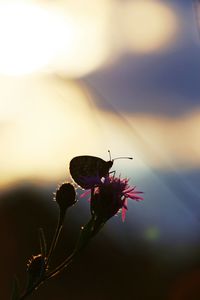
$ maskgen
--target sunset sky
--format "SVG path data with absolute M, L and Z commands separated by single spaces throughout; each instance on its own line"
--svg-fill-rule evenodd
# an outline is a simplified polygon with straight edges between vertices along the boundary
M 151 243 L 158 242 L 176 241 L 178 236 L 182 243 L 198 240 L 200 231 L 198 206 L 199 196 L 198 178 L 200 174 L 200 87 L 199 83 L 200 71 L 200 44 L 194 6 L 191 1 L 119 1 L 115 0 L 45 1 L 0 1 L 0 136 L 1 140 L 0 155 L 0 186 L 9 188 L 18 183 L 30 181 L 44 183 L 59 182 L 69 178 L 68 165 L 73 156 L 88 154 L 108 160 L 108 148 L 113 156 L 133 156 L 133 161 L 118 161 L 113 165 L 116 172 L 131 178 L 131 182 L 144 192 L 145 202 L 130 205 L 126 226 L 136 225 L 142 237 Z

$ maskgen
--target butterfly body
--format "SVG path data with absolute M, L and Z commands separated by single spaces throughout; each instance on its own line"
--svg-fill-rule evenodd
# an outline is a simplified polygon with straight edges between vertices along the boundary
M 113 160 L 107 161 L 106 161 L 98 157 L 86 155 L 82 155 L 84 156 L 77 156 L 73 158 L 70 162 L 69 169 L 70 169 L 70 173 L 74 181 L 80 186 L 85 189 L 88 189 L 93 187 L 97 185 L 99 181 L 102 177 L 106 177 L 108 175 L 109 171 L 113 164 Z

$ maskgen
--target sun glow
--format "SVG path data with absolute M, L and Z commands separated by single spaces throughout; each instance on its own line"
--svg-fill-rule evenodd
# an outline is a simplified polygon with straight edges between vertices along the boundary
M 80 11 L 79 7 L 67 3 L 65 8 L 62 3 L 56 3 L 54 6 L 49 4 L 39 6 L 37 3 L 32 2 L 12 1 L 5 2 L 0 1 L 0 39 L 1 43 L 0 52 L 0 73 L 4 75 L 23 75 L 28 74 L 42 70 L 46 72 L 60 72 L 73 77 L 79 77 L 101 66 L 107 60 L 109 49 L 109 45 L 107 37 L 109 8 L 105 1 L 101 4 L 89 6 Z M 100 8 L 100 13 L 94 14 L 94 9 Z
M 53 67 L 56 71 L 71 77 L 79 77 L 89 73 L 105 64 L 109 59 L 111 53 L 110 38 L 110 15 L 112 7 L 112 1 L 108 0 L 95 1 L 92 0 L 79 1 L 61 1 L 60 5 L 55 5 L 55 10 L 65 18 L 65 30 L 63 36 L 66 42 L 63 46 L 62 50 L 55 60 Z
M 96 136 L 96 126 L 93 114 L 95 113 L 91 108 L 86 96 L 76 83 L 65 80 L 56 79 L 50 76 L 29 76 L 24 77 L 0 77 L 0 84 L 6 88 L 0 91 L 0 106 L 4 108 L 5 114 L 0 114 L 0 129 L 1 137 L 0 160 L 1 169 L 0 180 L 0 185 L 17 180 L 30 179 L 52 180 L 61 176 L 65 178 L 67 174 L 67 160 L 74 155 L 74 151 L 81 152 L 94 152 L 99 145 L 98 141 L 93 142 L 93 137 Z M 13 87 L 8 90 L 8 86 Z
M 122 34 L 124 37 L 124 41 L 128 48 L 134 51 L 147 53 L 153 51 L 166 47 L 172 40 L 176 35 L 177 30 L 178 18 L 170 7 L 158 1 L 153 0 L 149 1 L 145 0 L 138 0 L 123 3 L 120 9 L 121 14 L 122 28 Z
M 61 1 L 53 3 L 49 2 L 41 4 L 33 1 L 24 2 L 23 0 L 9 1 L 0 1 L 0 39 L 1 43 L 0 52 L 0 73 L 4 75 L 23 75 L 41 71 L 50 72 L 54 72 L 75 78 L 83 76 L 101 67 L 117 58 L 119 54 L 130 50 L 142 53 L 150 52 L 167 46 L 173 38 L 177 30 L 177 18 L 170 7 L 156 1 L 147 1 L 143 0 L 131 1 L 120 3 L 109 0 L 93 1 L 94 0 L 74 1 Z
M 0 2 L 0 38 L 1 42 L 0 53 L 0 73 L 10 75 L 18 75 L 30 73 L 39 70 L 49 63 L 59 50 L 60 44 L 60 40 L 59 35 L 56 34 L 58 30 L 62 28 L 61 20 L 59 20 L 52 14 L 38 6 L 29 3 L 17 2 L 12 2 L 4 3 Z

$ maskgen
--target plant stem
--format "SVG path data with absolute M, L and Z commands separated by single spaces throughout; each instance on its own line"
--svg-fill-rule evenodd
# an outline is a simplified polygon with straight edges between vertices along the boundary
M 97 234 L 101 227 L 98 228 L 98 230 L 94 230 L 95 219 L 92 217 L 88 223 L 82 228 L 75 248 L 71 255 L 70 255 L 59 265 L 53 270 L 49 272 L 48 272 L 33 285 L 33 286 L 23 293 L 19 300 L 23 300 L 27 298 L 30 294 L 42 284 L 57 275 L 69 266 L 73 261 L 76 256 L 78 256 L 88 243 L 93 236 Z M 62 223 L 60 223 L 60 217 L 59 220 L 57 228 L 51 246 L 48 256 L 48 263 L 55 246 L 56 246 L 59 235 L 62 228 Z
M 74 251 L 70 256 L 63 261 L 63 263 L 62 263 L 52 271 L 48 273 L 42 278 L 33 285 L 33 286 L 23 293 L 19 300 L 23 300 L 27 298 L 28 296 L 32 294 L 33 291 L 48 280 L 57 275 L 63 270 L 72 262 L 75 255 Z
M 50 272 L 46 274 L 45 280 L 47 280 L 57 275 L 67 267 L 73 260 L 75 256 L 76 255 L 78 254 L 74 252 L 66 259 L 58 266 L 53 270 Z
M 65 215 L 60 209 L 59 217 L 56 229 L 53 240 L 52 241 L 46 261 L 46 266 L 48 267 L 50 260 L 52 256 L 54 250 L 56 246 L 61 232 L 63 227 L 63 223 Z

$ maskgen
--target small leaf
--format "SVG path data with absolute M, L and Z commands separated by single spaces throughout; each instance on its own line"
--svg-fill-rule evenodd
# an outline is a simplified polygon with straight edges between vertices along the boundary
M 13 281 L 13 285 L 12 290 L 11 300 L 19 300 L 20 298 L 19 292 L 19 288 L 18 279 L 15 277 Z
M 43 257 L 46 257 L 47 253 L 47 246 L 45 237 L 43 228 L 39 228 L 39 234 L 40 250 Z

